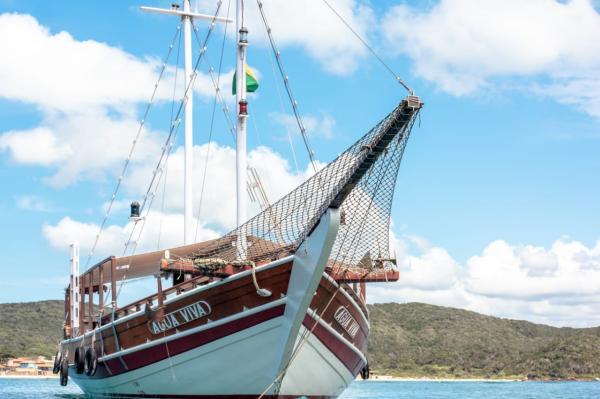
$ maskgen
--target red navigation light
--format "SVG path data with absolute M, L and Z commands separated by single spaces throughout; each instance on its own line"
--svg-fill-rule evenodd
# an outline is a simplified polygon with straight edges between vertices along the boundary
M 248 103 L 244 100 L 241 100 L 239 103 L 239 114 L 242 115 L 248 115 L 248 112 L 247 107 Z

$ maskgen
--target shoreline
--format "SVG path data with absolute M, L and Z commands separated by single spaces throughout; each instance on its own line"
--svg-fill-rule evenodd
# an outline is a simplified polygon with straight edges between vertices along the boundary
M 375 376 L 366 381 L 383 382 L 439 382 L 443 383 L 448 382 L 477 382 L 496 383 L 519 382 L 600 382 L 600 378 L 596 377 L 576 379 L 577 378 L 555 379 L 543 379 L 511 378 L 446 378 L 424 377 L 397 377 L 389 375 L 382 375 L 378 376 Z M 357 378 L 356 381 L 364 381 L 360 378 Z
M 0 379 L 33 379 L 37 380 L 42 379 L 58 379 L 58 375 L 25 375 L 5 374 L 0 374 Z
M 424 377 L 404 377 L 382 376 L 369 379 L 371 381 L 387 381 L 410 382 L 520 382 L 528 380 L 515 378 L 513 379 L 505 378 L 507 379 L 497 379 L 475 378 L 446 378 Z
M 423 377 L 397 377 L 386 375 L 380 375 L 365 381 L 376 382 L 438 382 L 442 383 L 455 382 L 476 382 L 497 383 L 520 382 L 600 382 L 600 378 L 580 379 L 549 379 L 531 380 L 515 378 L 500 378 L 496 379 L 476 378 L 445 378 Z M 38 375 L 34 376 L 30 375 L 22 375 L 0 374 L 0 379 L 39 380 L 45 380 L 58 379 L 58 375 Z M 354 381 L 364 381 L 360 378 L 358 378 Z

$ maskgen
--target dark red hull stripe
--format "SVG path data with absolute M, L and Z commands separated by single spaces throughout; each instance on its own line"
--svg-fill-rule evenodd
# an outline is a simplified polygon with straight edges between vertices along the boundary
M 159 344 L 127 354 L 119 358 L 113 358 L 107 361 L 107 364 L 99 363 L 97 372 L 94 377 L 87 377 L 83 374 L 76 377 L 87 378 L 100 379 L 118 375 L 144 367 L 168 358 L 197 348 L 217 340 L 252 327 L 272 319 L 283 315 L 285 310 L 285 305 L 282 304 L 255 314 L 250 315 L 221 325 L 210 329 L 201 331 L 179 338 L 173 340 L 163 344 Z
M 354 351 L 350 348 L 331 332 L 320 324 L 310 316 L 306 315 L 302 324 L 309 330 L 313 329 L 311 333 L 332 352 L 345 366 L 355 377 L 365 365 L 361 357 Z
M 241 318 L 211 329 L 202 331 L 161 344 L 140 350 L 123 356 L 123 362 L 118 358 L 114 358 L 108 361 L 108 370 L 102 362 L 98 366 L 98 371 L 94 377 L 88 377 L 83 374 L 76 377 L 85 378 L 102 379 L 132 371 L 140 368 L 199 347 L 272 319 L 284 315 L 285 305 L 280 305 L 261 312 Z M 313 328 L 312 334 L 335 355 L 353 375 L 357 375 L 364 365 L 362 358 L 332 333 L 308 315 L 306 315 L 303 324 L 309 330 Z M 120 394 L 108 395 L 104 394 L 105 397 L 118 398 L 141 398 L 152 397 L 161 398 L 165 397 L 174 398 L 207 398 L 215 396 L 157 395 L 124 395 Z M 219 398 L 253 398 L 253 395 L 220 395 Z M 264 396 L 271 398 L 286 398 L 286 396 Z M 310 398 L 328 398 L 324 396 L 306 396 Z M 288 397 L 298 398 L 297 395 Z M 128 367 L 124 368 L 123 363 Z

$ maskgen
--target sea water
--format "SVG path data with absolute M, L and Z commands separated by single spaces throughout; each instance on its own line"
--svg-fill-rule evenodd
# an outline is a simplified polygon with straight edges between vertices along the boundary
M 387 399 L 398 398 L 402 399 L 415 398 L 448 399 L 460 398 L 495 399 L 499 398 L 518 399 L 546 399 L 550 398 L 571 399 L 600 399 L 600 382 L 458 382 L 390 381 L 357 381 L 350 386 L 341 398 L 346 399 L 355 399 L 374 398 Z M 73 399 L 85 399 L 75 384 L 70 383 L 67 387 L 60 387 L 57 379 L 0 379 L 0 399 L 46 399 L 50 398 Z

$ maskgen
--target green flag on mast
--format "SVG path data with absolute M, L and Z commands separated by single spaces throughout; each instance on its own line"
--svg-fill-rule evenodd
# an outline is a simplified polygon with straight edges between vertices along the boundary
M 258 81 L 252 69 L 246 65 L 245 67 L 246 71 L 246 90 L 250 93 L 254 92 L 258 89 L 259 85 Z M 234 73 L 233 77 L 232 90 L 232 94 L 235 95 L 236 93 L 236 85 L 237 81 L 236 77 L 236 73 Z

